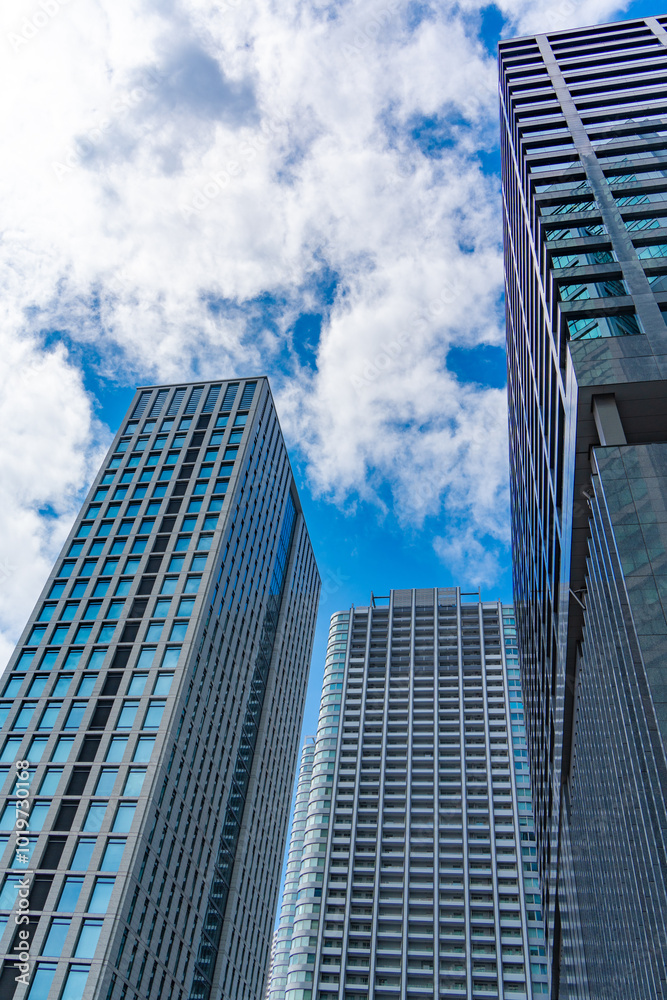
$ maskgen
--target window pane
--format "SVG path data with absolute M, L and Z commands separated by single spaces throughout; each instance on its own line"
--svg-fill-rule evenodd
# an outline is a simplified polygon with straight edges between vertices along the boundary
M 88 870 L 96 842 L 95 838 L 81 838 L 78 842 L 75 852 L 69 867 L 74 871 L 86 871 Z
M 138 739 L 133 758 L 133 762 L 145 763 L 149 762 L 155 740 L 153 737 L 141 737 Z
M 68 876 L 65 880 L 56 909 L 59 912 L 74 912 L 83 883 L 83 878 L 78 876 Z
M 137 673 L 132 676 L 128 690 L 128 694 L 137 695 L 142 695 L 148 675 L 144 673 Z
M 102 768 L 99 775 L 95 790 L 95 795 L 110 795 L 112 791 L 118 772 L 118 768 Z
M 70 918 L 54 918 L 42 949 L 42 955 L 49 957 L 60 957 L 64 944 L 71 922 Z
M 78 942 L 73 957 L 93 959 L 102 926 L 102 921 L 96 920 L 84 920 L 81 929 Z
M 89 808 L 82 829 L 86 832 L 99 832 L 102 826 L 107 807 L 107 803 L 92 804 Z
M 112 829 L 113 832 L 120 833 L 128 833 L 131 828 L 134 815 L 136 808 L 136 803 L 121 803 L 117 810 Z
M 126 737 L 112 737 L 107 752 L 106 761 L 111 762 L 118 762 L 122 761 L 125 749 L 128 741 Z
M 151 701 L 147 710 L 143 726 L 144 729 L 158 729 L 161 721 L 165 706 L 165 701 Z
M 71 965 L 69 971 L 63 992 L 59 1000 L 82 1000 L 83 995 L 89 972 L 89 966 L 81 966 Z
M 48 997 L 51 985 L 55 974 L 56 968 L 56 964 L 44 963 L 40 962 L 37 965 L 32 981 L 29 992 L 25 1000 L 43 1000 Z
M 146 770 L 142 768 L 131 768 L 128 773 L 123 791 L 123 795 L 130 796 L 138 796 L 141 792 L 144 779 L 146 774 Z
M 88 905 L 87 912 L 96 913 L 106 913 L 113 889 L 115 880 L 112 878 L 101 878 L 97 880 Z
M 174 676 L 172 673 L 160 673 L 154 685 L 153 694 L 166 696 L 169 692 Z

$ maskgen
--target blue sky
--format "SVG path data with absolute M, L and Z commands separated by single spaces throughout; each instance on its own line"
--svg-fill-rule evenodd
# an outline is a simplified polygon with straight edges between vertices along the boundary
M 17 99 L 0 113 L 8 147 L 0 190 L 3 205 L 0 266 L 3 288 L 0 504 L 0 658 L 6 659 L 136 384 L 269 374 L 324 584 L 305 727 L 314 730 L 329 615 L 395 587 L 459 585 L 510 600 L 505 376 L 495 48 L 499 37 L 655 13 L 654 5 L 603 0 L 508 0 L 499 4 L 426 2 L 354 3 L 178 0 L 120 5 L 101 0 L 94 5 L 57 3 L 46 20 L 3 8 L 1 73 Z

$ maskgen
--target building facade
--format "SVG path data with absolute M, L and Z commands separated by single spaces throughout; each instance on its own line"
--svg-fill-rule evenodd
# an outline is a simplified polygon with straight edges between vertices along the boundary
M 499 46 L 514 586 L 537 828 L 538 855 L 555 996 L 631 1000 L 667 996 L 667 757 L 667 619 L 665 614 L 667 530 L 667 146 L 667 17 L 658 17 L 501 42 Z
M 0 996 L 33 1000 L 95 1000 L 260 998 L 265 983 L 289 812 L 284 790 L 293 782 L 319 592 L 319 578 L 267 379 L 140 388 L 99 472 L 2 679 L 0 761 L 3 789 L 0 834 L 5 872 L 0 893 L 3 962 Z
M 267 987 L 270 1000 L 379 1000 L 383 998 L 527 998 L 549 992 L 513 609 L 453 590 L 393 590 L 389 597 L 332 616 L 315 748 L 299 785 L 299 825 L 293 829 L 277 951 L 284 955 Z

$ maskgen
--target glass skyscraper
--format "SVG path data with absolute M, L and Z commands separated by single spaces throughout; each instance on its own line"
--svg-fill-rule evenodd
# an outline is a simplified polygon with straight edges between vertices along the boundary
M 0 777 L 3 783 L 0 830 L 4 874 L 0 891 L 3 962 L 0 995 L 42 1000 L 94 1000 L 260 998 L 265 983 L 289 812 L 285 791 L 293 782 L 319 591 L 319 578 L 267 379 L 256 379 L 141 388 L 135 397 L 50 576 L 1 682 Z
M 281 914 L 267 994 L 270 1000 L 379 1000 L 383 998 L 529 998 L 549 991 L 513 609 L 452 589 L 392 590 L 388 598 L 373 598 L 370 605 L 335 614 L 331 621 L 317 734 L 303 751 Z
M 667 997 L 667 443 L 667 29 L 667 17 L 658 17 L 501 42 L 499 48 L 514 582 L 529 753 L 536 811 L 538 862 L 544 899 L 555 996 L 628 1000 Z

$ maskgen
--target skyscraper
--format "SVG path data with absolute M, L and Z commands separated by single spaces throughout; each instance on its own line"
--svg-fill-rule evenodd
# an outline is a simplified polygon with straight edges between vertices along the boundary
M 665 616 L 667 519 L 667 119 L 665 104 L 667 65 L 667 17 L 658 17 L 507 41 L 499 45 L 514 585 L 536 816 L 539 864 L 554 972 L 554 997 L 634 998 L 667 997 L 667 759 L 667 621 Z
M 267 993 L 271 1000 L 361 1000 L 511 996 L 520 999 L 548 993 L 545 942 L 537 875 L 536 853 L 513 610 L 455 590 L 392 590 L 388 598 L 372 598 L 371 604 L 332 616 L 315 748 L 306 747 L 298 791 L 283 909 L 274 950 L 283 957 L 275 964 Z
M 5 873 L 0 894 L 4 963 L 0 981 L 1 997 L 13 997 L 17 976 L 24 975 L 29 1000 L 164 998 L 260 997 L 265 981 L 289 810 L 286 794 L 294 775 L 319 591 L 319 578 L 267 379 L 142 388 L 137 393 L 59 557 L 2 680 L 0 755 L 4 793 L 0 823 Z M 27 925 L 16 923 L 24 883 L 29 904 Z

